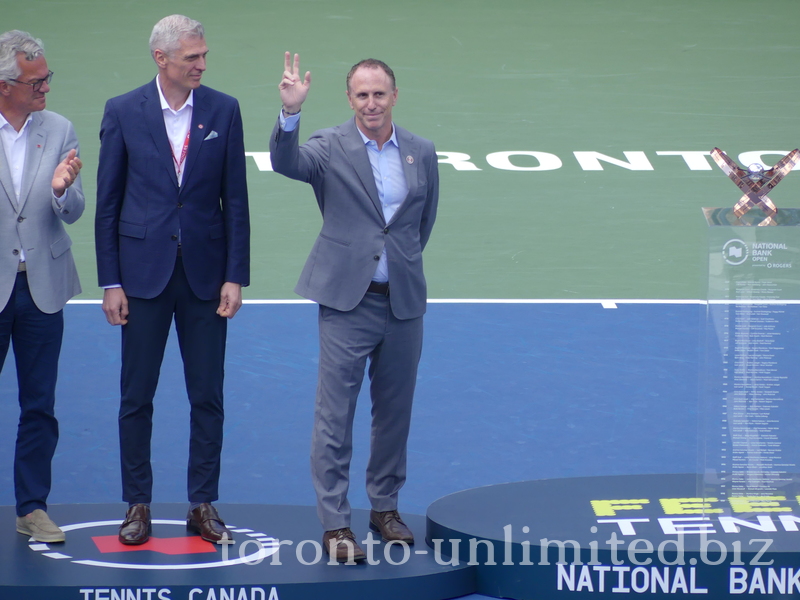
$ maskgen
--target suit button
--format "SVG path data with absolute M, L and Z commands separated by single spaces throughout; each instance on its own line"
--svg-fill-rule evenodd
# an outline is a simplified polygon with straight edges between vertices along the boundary
M 172 235 L 171 238 L 171 240 L 176 241 L 178 240 L 178 236 L 176 235 Z
M 379 261 L 380 260 L 380 256 L 378 255 L 376 255 L 373 257 L 375 261 Z
M 25 217 L 21 216 L 19 216 L 17 220 L 17 221 L 21 223 L 22 222 L 24 221 Z
M 12 254 L 16 256 L 17 255 L 19 255 L 19 251 L 18 249 L 14 249 L 13 251 L 12 249 Z
M 388 234 L 389 230 L 389 229 L 387 226 L 383 231 L 384 234 Z
M 179 209 L 183 207 L 183 204 L 182 203 L 178 203 L 177 206 Z

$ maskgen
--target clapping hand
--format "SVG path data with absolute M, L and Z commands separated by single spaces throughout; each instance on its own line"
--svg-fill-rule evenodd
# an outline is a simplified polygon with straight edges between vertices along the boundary
M 53 179 L 51 184 L 56 197 L 60 198 L 64 193 L 66 189 L 72 185 L 77 177 L 82 167 L 82 162 L 77 156 L 77 149 L 71 149 L 67 156 L 55 169 Z

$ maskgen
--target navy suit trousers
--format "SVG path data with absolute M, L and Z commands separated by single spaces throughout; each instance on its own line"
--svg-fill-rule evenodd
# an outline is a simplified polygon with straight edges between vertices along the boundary
M 153 402 L 170 327 L 174 317 L 190 406 L 190 450 L 187 483 L 189 501 L 201 503 L 217 501 L 223 431 L 223 377 L 227 319 L 216 314 L 220 300 L 200 300 L 191 290 L 184 271 L 182 259 L 178 256 L 172 277 L 163 292 L 153 299 L 129 298 L 128 323 L 122 327 L 121 401 L 119 419 L 123 499 L 130 504 L 151 502 L 153 477 L 150 461 L 150 447 L 152 431 Z
M 58 439 L 58 424 L 54 414 L 55 392 L 59 359 L 63 333 L 63 310 L 50 314 L 40 311 L 35 304 L 29 291 L 26 273 L 17 273 L 15 286 L 7 304 L 0 314 L 0 369 L 3 365 L 12 340 L 16 365 L 19 390 L 20 418 L 17 435 L 14 464 L 14 479 L 17 516 L 24 516 L 36 509 L 47 510 L 46 502 L 51 486 L 51 464 Z

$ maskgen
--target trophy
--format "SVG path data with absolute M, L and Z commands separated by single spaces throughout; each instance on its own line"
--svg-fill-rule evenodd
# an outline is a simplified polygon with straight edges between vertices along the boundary
M 754 163 L 745 170 L 740 167 L 720 149 L 715 147 L 711 152 L 711 156 L 717 164 L 740 189 L 744 193 L 734 207 L 734 216 L 740 218 L 755 207 L 760 207 L 766 217 L 758 226 L 776 225 L 775 216 L 778 210 L 774 203 L 767 195 L 792 169 L 800 160 L 800 149 L 793 150 L 774 165 L 771 169 L 767 170 L 759 163 Z

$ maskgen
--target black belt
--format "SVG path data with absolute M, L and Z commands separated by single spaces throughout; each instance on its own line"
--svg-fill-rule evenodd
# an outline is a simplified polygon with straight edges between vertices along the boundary
M 388 297 L 390 295 L 389 284 L 388 282 L 381 282 L 371 281 L 368 288 L 367 292 L 370 293 L 380 294 Z

